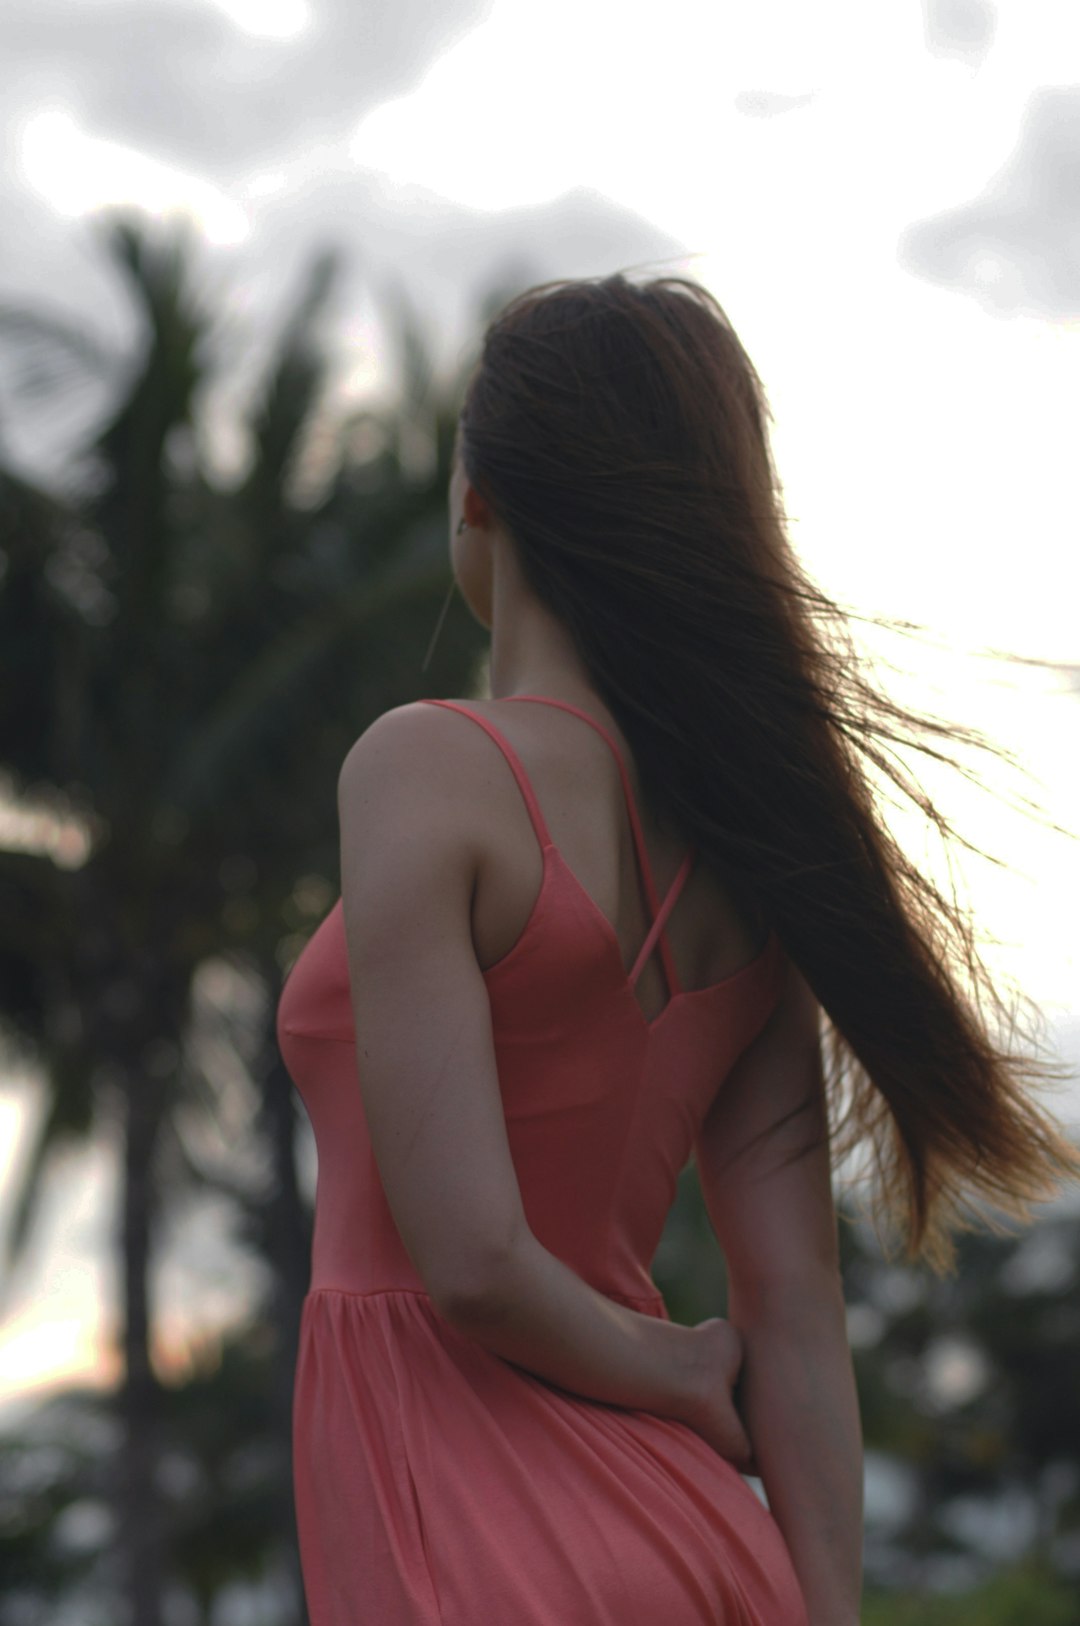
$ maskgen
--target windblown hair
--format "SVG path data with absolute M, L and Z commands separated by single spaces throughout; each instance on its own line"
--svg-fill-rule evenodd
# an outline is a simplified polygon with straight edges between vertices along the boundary
M 699 283 L 672 276 L 636 285 L 621 274 L 541 284 L 511 299 L 488 326 L 467 386 L 457 442 L 465 472 L 512 538 L 528 585 L 569 632 L 591 679 L 632 745 L 645 799 L 661 826 L 694 844 L 739 900 L 772 924 L 820 1003 L 831 1159 L 868 1149 L 876 1186 L 872 1222 L 900 1228 L 908 1261 L 924 1260 L 940 1275 L 957 1268 L 952 1230 L 1003 1229 L 1001 1215 L 1031 1223 L 1030 1204 L 1056 1196 L 1062 1179 L 1080 1175 L 1080 1153 L 1032 1098 L 1031 1086 L 1061 1080 L 1063 1067 L 1010 1043 L 1021 1030 L 980 957 L 967 916 L 906 855 L 879 814 L 868 764 L 875 764 L 948 837 L 974 850 L 897 765 L 892 747 L 903 744 L 958 767 L 921 736 L 946 737 L 1005 755 L 978 733 L 903 709 L 866 677 L 843 611 L 809 580 L 790 544 L 766 423 L 772 416 L 761 381 L 718 301 Z

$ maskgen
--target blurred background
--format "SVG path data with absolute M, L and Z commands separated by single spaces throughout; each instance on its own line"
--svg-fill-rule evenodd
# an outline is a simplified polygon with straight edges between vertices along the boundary
M 1070 0 L 669 1 L 659 14 L 599 0 L 28 0 L 4 9 L 0 294 L 0 1626 L 298 1626 L 303 1620 L 289 1474 L 289 1402 L 315 1180 L 312 1139 L 274 1043 L 275 1006 L 294 956 L 339 896 L 335 779 L 348 747 L 378 713 L 416 697 L 486 693 L 486 636 L 455 598 L 426 672 L 420 670 L 449 580 L 447 479 L 463 383 L 489 315 L 531 282 L 612 273 L 692 276 L 718 295 L 764 380 L 793 541 L 817 582 L 856 617 L 887 615 L 915 624 L 906 634 L 853 622 L 865 659 L 903 701 L 985 732 L 1006 756 L 973 756 L 967 775 L 919 759 L 917 775 L 973 848 L 938 851 L 908 811 L 896 810 L 897 834 L 967 898 L 992 969 L 1039 1013 L 1045 1050 L 1073 1071 L 1045 1105 L 1080 1134 L 1076 923 L 1080 898 L 1080 786 L 1075 769 L 1080 677 L 1076 455 L 1080 434 L 1080 13 Z M 868 1626 L 1073 1626 L 1080 1617 L 1080 1201 L 1068 1191 L 1024 1232 L 963 1237 L 958 1276 L 943 1281 L 890 1259 L 839 1184 L 847 1298 L 866 1437 L 866 1608 Z M 724 1270 L 688 1168 L 654 1270 L 677 1319 L 723 1313 Z

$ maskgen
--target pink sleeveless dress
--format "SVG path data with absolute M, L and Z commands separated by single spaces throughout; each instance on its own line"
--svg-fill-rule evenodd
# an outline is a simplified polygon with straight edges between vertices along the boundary
M 362 1111 L 341 900 L 313 933 L 286 980 L 277 1011 L 277 1043 L 313 1125 L 319 1160 L 311 1282 L 303 1313 L 294 1392 L 294 1485 L 300 1553 L 312 1626 L 808 1626 L 805 1606 L 781 1530 L 745 1478 L 684 1423 L 575 1396 L 497 1357 L 441 1318 L 404 1250 L 383 1193 Z M 511 951 L 484 973 L 509 1139 L 528 1222 L 541 1243 L 598 1291 L 647 1315 L 669 1318 L 649 1271 L 676 1188 L 710 1103 L 734 1062 L 766 1022 L 779 993 L 785 956 L 775 932 L 755 960 L 715 986 L 682 991 L 663 925 L 691 870 L 692 850 L 660 904 L 624 762 L 610 732 L 578 707 L 537 696 L 515 696 L 571 711 L 604 735 L 617 760 L 653 923 L 628 978 L 614 929 L 561 858 L 517 754 L 489 719 L 453 701 L 433 701 L 471 717 L 501 750 L 520 788 L 543 855 L 543 880 L 526 926 Z M 647 1021 L 633 987 L 656 946 L 672 993 L 659 1015 Z

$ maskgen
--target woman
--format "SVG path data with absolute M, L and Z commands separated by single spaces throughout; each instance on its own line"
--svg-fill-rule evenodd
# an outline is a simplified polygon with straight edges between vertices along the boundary
M 1052 1067 L 998 1049 L 945 948 L 950 928 L 969 974 L 994 997 L 963 916 L 905 859 L 878 818 L 858 749 L 902 783 L 877 742 L 916 722 L 863 682 L 836 609 L 803 576 L 785 538 L 759 380 L 719 305 L 682 278 L 635 286 L 620 275 L 530 289 L 493 321 L 467 389 L 450 488 L 453 578 L 491 639 L 489 700 L 412 702 L 378 717 L 349 751 L 339 778 L 342 898 L 303 951 L 277 1013 L 280 1047 L 314 1123 L 320 1161 L 313 1266 L 298 1363 L 294 1431 L 298 1524 L 311 1626 L 705 1626 L 853 1626 L 859 1620 L 862 1462 L 857 1398 L 846 1334 L 830 1167 L 846 1146 L 866 1138 L 881 1174 L 881 1213 L 906 1223 L 909 1256 L 948 1270 L 959 1200 L 970 1191 L 1023 1218 L 1080 1160 L 1023 1088 Z M 681 1170 L 693 1155 L 729 1277 L 728 1320 L 673 1324 L 648 1272 Z M 742 1475 L 760 1475 L 768 1508 Z

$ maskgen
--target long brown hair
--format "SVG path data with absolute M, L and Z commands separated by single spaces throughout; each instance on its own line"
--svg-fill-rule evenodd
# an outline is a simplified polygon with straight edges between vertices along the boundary
M 979 733 L 904 709 L 865 676 L 843 611 L 811 582 L 790 546 L 766 422 L 772 416 L 761 381 L 718 301 L 701 284 L 676 276 L 635 284 L 621 274 L 540 284 L 511 299 L 489 324 L 466 388 L 457 444 L 466 474 L 512 537 L 529 586 L 569 631 L 592 680 L 633 747 L 644 797 L 660 824 L 694 844 L 739 898 L 772 923 L 821 1005 L 831 1159 L 869 1148 L 877 1188 L 872 1217 L 902 1226 L 908 1260 L 925 1259 L 940 1275 L 956 1269 L 952 1230 L 977 1228 L 964 1209 L 973 1196 L 1028 1224 L 1031 1204 L 1056 1195 L 1062 1178 L 1080 1175 L 1080 1153 L 1030 1097 L 1030 1086 L 1062 1079 L 1062 1067 L 994 1037 L 992 1019 L 1014 1040 L 1021 1028 L 979 956 L 967 916 L 905 854 L 879 815 L 867 763 L 872 763 L 921 808 L 944 840 L 957 832 L 894 758 L 898 742 L 958 766 L 921 736 L 948 738 L 997 751 Z M 992 1210 L 982 1221 L 1002 1230 Z

